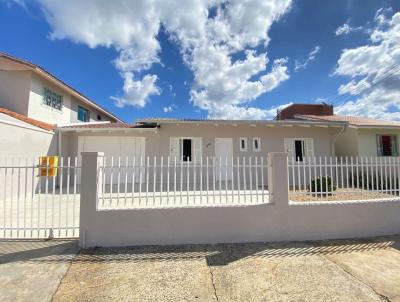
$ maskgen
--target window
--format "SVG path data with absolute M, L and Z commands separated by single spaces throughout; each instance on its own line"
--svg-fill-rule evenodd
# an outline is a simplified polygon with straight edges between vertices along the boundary
M 310 157 L 314 157 L 313 143 L 313 139 L 311 138 L 285 138 L 284 140 L 285 150 L 288 154 L 289 159 L 294 159 L 295 161 L 299 161 L 301 162 Z
M 102 120 L 101 115 L 98 114 L 97 116 L 97 120 Z
M 377 152 L 378 156 L 398 156 L 397 139 L 397 137 L 393 135 L 377 135 Z
M 253 151 L 255 152 L 259 152 L 261 149 L 260 142 L 260 138 L 253 138 Z
M 89 120 L 89 111 L 86 109 L 80 106 L 78 106 L 78 120 L 84 122 L 88 122 Z
M 303 157 L 305 156 L 305 141 L 303 140 L 294 140 L 294 152 L 296 161 L 303 161 Z
M 44 104 L 53 108 L 60 111 L 62 110 L 62 96 L 58 94 L 47 88 L 44 88 L 43 97 L 43 102 Z
M 240 138 L 240 151 L 247 151 L 247 138 Z
M 201 138 L 187 138 L 171 137 L 171 145 L 170 160 L 174 163 L 176 157 L 176 161 L 191 162 L 194 160 L 200 161 L 201 155 Z

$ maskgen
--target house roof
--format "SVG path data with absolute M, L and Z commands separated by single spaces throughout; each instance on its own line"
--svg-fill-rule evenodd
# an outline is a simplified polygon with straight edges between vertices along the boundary
M 2 113 L 29 124 L 48 131 L 53 131 L 54 129 L 54 125 L 50 124 L 34 119 L 28 117 L 18 113 L 12 111 L 5 108 L 0 108 L 0 113 Z
M 0 58 L 4 58 L 12 61 L 18 63 L 22 64 L 40 76 L 45 78 L 57 84 L 63 88 L 76 97 L 84 103 L 90 106 L 95 108 L 104 114 L 120 123 L 124 123 L 125 122 L 115 115 L 93 101 L 54 75 L 45 69 L 38 65 L 28 61 L 21 59 L 15 57 L 5 53 L 0 52 Z
M 372 127 L 376 128 L 383 127 L 400 127 L 400 122 L 381 120 L 363 117 L 354 116 L 338 115 L 325 115 L 321 116 L 317 115 L 296 115 L 295 118 L 303 120 L 315 121 L 338 122 L 343 122 L 347 123 L 352 126 L 359 127 Z
M 97 123 L 85 123 L 72 125 L 58 126 L 58 127 L 61 131 L 66 130 L 66 131 L 71 130 L 112 130 L 112 129 L 116 130 L 120 129 L 124 130 L 133 129 L 151 129 L 158 128 L 158 125 L 155 123 L 138 124 L 116 123 L 108 123 L 101 122 Z
M 239 124 L 260 125 L 281 126 L 290 125 L 294 126 L 297 125 L 319 125 L 334 126 L 338 126 L 342 127 L 345 123 L 340 121 L 334 121 L 300 120 L 228 120 L 206 119 L 190 119 L 168 118 L 146 118 L 144 119 L 140 119 L 135 122 L 142 124 L 148 123 L 167 124 L 185 123 L 192 124 Z

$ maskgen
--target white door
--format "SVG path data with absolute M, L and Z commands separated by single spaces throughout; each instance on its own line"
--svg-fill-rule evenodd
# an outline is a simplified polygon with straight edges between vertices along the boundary
M 232 169 L 233 147 L 232 138 L 215 138 L 215 154 L 216 160 L 215 158 L 216 168 L 216 179 L 220 181 L 225 180 L 232 180 Z
M 145 138 L 141 137 L 130 138 L 124 137 L 80 136 L 78 139 L 78 157 L 80 157 L 82 152 L 104 152 L 106 159 L 106 165 L 111 166 L 111 158 L 113 158 L 113 166 L 117 168 L 119 164 L 123 168 L 127 163 L 130 168 L 126 169 L 129 175 L 135 175 L 135 182 L 139 182 L 140 170 L 144 171 L 138 167 L 132 170 L 133 162 L 135 166 L 139 166 L 142 157 L 142 163 L 145 164 Z M 108 185 L 111 181 L 110 178 L 106 176 L 106 182 Z M 117 177 L 113 177 L 113 183 L 117 183 Z M 125 168 L 122 172 L 125 174 Z M 145 179 L 142 176 L 142 181 Z

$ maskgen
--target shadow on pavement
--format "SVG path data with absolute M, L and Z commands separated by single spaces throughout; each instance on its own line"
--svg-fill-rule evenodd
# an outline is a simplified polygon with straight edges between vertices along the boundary
M 24 262 L 40 263 L 71 262 L 79 251 L 78 242 L 77 240 L 60 240 L 0 240 L 0 264 L 3 264 L 21 261 Z
M 363 239 L 353 239 L 297 242 L 263 243 L 233 244 L 198 245 L 150 246 L 103 248 L 92 248 L 81 250 L 76 258 L 79 249 L 77 240 L 6 240 L 0 241 L 0 264 L 21 261 L 39 263 L 70 262 L 73 258 L 75 262 L 97 263 L 102 262 L 124 262 L 165 261 L 206 260 L 209 266 L 222 266 L 246 258 L 271 258 L 337 254 L 374 251 L 385 249 L 395 249 L 400 251 L 400 236 L 388 236 Z
M 266 243 L 230 244 L 200 245 L 151 246 L 131 247 L 101 248 L 93 248 L 82 250 L 75 260 L 77 262 L 121 262 L 170 261 L 201 260 L 206 259 L 208 265 L 213 266 L 222 266 L 241 259 L 248 258 L 267 258 L 290 257 L 337 254 L 363 252 L 367 252 L 393 248 L 400 250 L 400 236 L 389 236 L 387 237 L 377 237 L 365 239 L 332 240 L 320 241 L 294 242 Z

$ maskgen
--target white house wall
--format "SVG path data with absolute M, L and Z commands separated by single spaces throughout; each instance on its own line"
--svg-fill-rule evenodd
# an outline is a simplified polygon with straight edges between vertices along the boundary
M 268 152 L 284 152 L 284 138 L 312 138 L 314 141 L 314 152 L 315 156 L 328 156 L 332 155 L 332 144 L 334 135 L 340 131 L 340 128 L 295 127 L 268 127 L 264 125 L 253 127 L 249 125 L 239 125 L 235 127 L 231 125 L 227 125 L 201 124 L 198 126 L 194 124 L 162 124 L 160 129 L 150 130 L 137 130 L 117 131 L 113 130 L 97 131 L 83 131 L 76 134 L 63 134 L 63 146 L 74 146 L 70 148 L 63 148 L 65 155 L 75 156 L 78 155 L 77 140 L 77 136 L 100 136 L 145 137 L 145 144 L 146 156 L 170 156 L 170 137 L 202 137 L 202 156 L 215 156 L 215 138 L 233 138 L 233 157 L 263 156 L 262 155 L 266 156 Z M 239 141 L 240 137 L 247 137 L 248 141 L 248 151 L 244 152 L 239 152 Z M 261 138 L 261 152 L 254 152 L 252 146 L 253 137 Z
M 359 152 L 359 146 L 358 142 L 357 129 L 353 128 L 348 128 L 345 132 L 339 135 L 336 141 L 335 146 L 336 152 L 336 156 L 357 156 Z
M 0 136 L 1 140 L 0 149 L 0 157 L 30 159 L 37 158 L 44 155 L 57 155 L 57 140 L 55 135 L 41 130 L 33 130 L 14 125 L 5 124 L 0 122 Z
M 78 117 L 78 105 L 79 105 L 90 111 L 90 122 L 98 121 L 97 116 L 100 115 L 102 121 L 110 120 L 105 115 L 90 107 L 85 105 L 69 94 L 64 92 L 64 90 L 33 74 L 30 89 L 29 100 L 30 98 L 28 116 L 32 118 L 52 124 L 61 123 L 74 123 L 79 122 Z M 62 95 L 62 111 L 59 111 L 47 105 L 43 104 L 43 95 L 45 86 L 58 94 Z
M 31 87 L 29 101 L 29 111 L 28 116 L 35 119 L 52 124 L 57 123 L 69 123 L 71 118 L 71 99 L 70 95 L 63 93 L 62 90 L 36 76 L 32 76 Z M 49 89 L 62 96 L 62 110 L 60 111 L 48 106 L 43 103 L 43 95 L 45 87 Z
M 400 134 L 400 130 L 388 129 L 358 129 L 357 134 L 358 132 L 358 142 L 359 156 L 377 156 L 377 135 L 396 135 L 397 137 L 398 150 L 400 150 L 399 146 Z
M 26 115 L 28 114 L 28 100 L 30 88 L 31 73 L 30 71 L 10 70 L 0 70 L 0 107 L 6 108 L 13 111 Z

